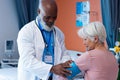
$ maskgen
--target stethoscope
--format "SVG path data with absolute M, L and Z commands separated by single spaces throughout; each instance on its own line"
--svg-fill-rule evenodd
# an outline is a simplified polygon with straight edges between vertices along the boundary
M 45 34 L 41 31 L 41 27 L 38 21 L 39 21 L 38 16 L 35 21 L 35 23 L 39 29 L 42 34 L 43 35 Z M 47 41 L 46 42 L 44 35 L 43 38 L 45 44 L 45 48 L 49 46 L 48 45 Z M 56 31 L 54 27 L 53 31 L 54 37 L 56 36 Z M 54 42 L 53 46 L 55 46 L 55 42 Z M 48 41 L 49 43 L 50 41 L 51 40 Z M 55 38 L 53 39 L 55 40 Z

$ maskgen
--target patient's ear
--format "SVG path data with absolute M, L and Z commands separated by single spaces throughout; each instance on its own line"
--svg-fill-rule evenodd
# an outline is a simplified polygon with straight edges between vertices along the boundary
M 94 37 L 94 41 L 96 44 L 99 40 L 99 37 L 97 36 Z

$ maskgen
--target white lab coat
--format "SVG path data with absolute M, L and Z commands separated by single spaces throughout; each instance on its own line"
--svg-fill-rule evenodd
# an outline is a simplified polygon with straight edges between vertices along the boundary
M 41 79 L 43 80 L 47 80 L 48 78 L 49 73 L 52 66 L 52 65 L 44 63 L 43 61 L 42 63 L 42 59 L 43 51 L 45 46 L 43 38 L 41 33 L 38 27 L 35 22 L 36 21 L 33 21 L 29 23 L 24 26 L 19 32 L 17 40 L 19 53 L 20 59 L 19 57 L 18 70 L 18 80 L 35 80 L 35 78 L 36 76 Z M 71 58 L 67 55 L 66 50 L 64 43 L 64 36 L 62 32 L 56 27 L 54 26 L 55 28 L 54 35 L 55 40 L 53 41 L 55 41 L 55 45 L 54 50 L 55 50 L 54 54 L 55 58 L 54 56 L 55 61 L 54 59 L 54 64 L 56 64 L 60 63 L 61 59 L 63 59 L 65 61 L 70 59 Z M 57 80 L 57 75 L 54 75 L 53 78 L 53 80 Z

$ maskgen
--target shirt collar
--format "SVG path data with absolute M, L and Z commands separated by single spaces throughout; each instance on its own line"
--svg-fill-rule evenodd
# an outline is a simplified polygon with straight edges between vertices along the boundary
M 43 31 L 50 32 L 46 30 L 45 30 L 43 26 L 42 27 L 41 23 L 39 27 L 40 20 L 39 16 L 36 17 L 36 22 L 38 26 L 39 28 L 40 27 L 42 31 Z M 54 30 L 49 31 L 52 32 Z
M 36 18 L 36 22 L 39 28 L 40 26 L 42 31 L 46 31 L 43 27 L 42 25 L 41 27 L 41 23 L 39 27 L 40 19 L 38 15 Z

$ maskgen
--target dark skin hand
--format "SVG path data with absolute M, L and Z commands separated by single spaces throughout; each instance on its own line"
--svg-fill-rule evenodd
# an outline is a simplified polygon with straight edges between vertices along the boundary
M 62 64 L 55 65 L 52 67 L 50 72 L 54 73 L 63 77 L 65 77 L 72 74 L 71 73 L 71 72 L 65 68 L 70 68 L 71 67 L 70 64 L 74 61 L 70 60 L 68 61 L 64 62 L 66 63 L 60 63 Z

